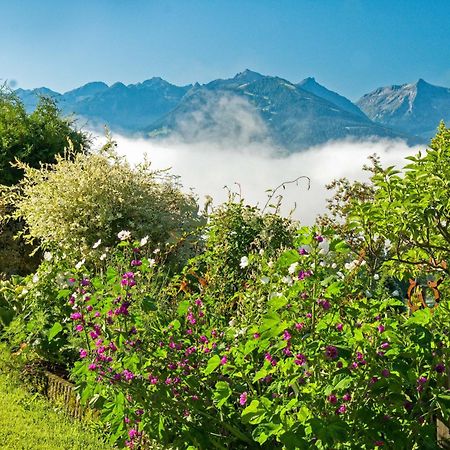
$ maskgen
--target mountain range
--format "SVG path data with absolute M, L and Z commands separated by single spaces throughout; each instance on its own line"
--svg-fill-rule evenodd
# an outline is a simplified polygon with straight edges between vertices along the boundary
M 382 87 L 365 95 L 355 103 L 321 85 L 313 78 L 308 78 L 296 84 L 279 77 L 262 75 L 247 69 L 232 78 L 215 80 L 205 84 L 177 86 L 157 77 L 139 83 L 126 85 L 118 82 L 110 86 L 102 82 L 92 82 L 63 94 L 44 88 L 29 90 L 19 89 L 15 91 L 29 111 L 34 110 L 41 95 L 53 97 L 65 114 L 73 114 L 81 120 L 81 124 L 93 129 L 107 125 L 112 131 L 127 135 L 137 135 L 151 139 L 174 138 L 189 142 L 213 140 L 244 144 L 261 141 L 270 143 L 290 152 L 298 151 L 333 140 L 344 139 L 357 140 L 383 138 L 403 139 L 411 143 L 427 142 L 434 134 L 441 119 L 450 123 L 450 89 L 431 85 L 420 79 L 417 83 Z

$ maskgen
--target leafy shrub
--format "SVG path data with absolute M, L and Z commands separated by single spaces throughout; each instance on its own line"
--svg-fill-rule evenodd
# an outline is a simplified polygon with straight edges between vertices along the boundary
M 435 435 L 434 416 L 449 419 L 449 407 L 445 373 L 449 363 L 447 323 L 449 319 L 449 301 L 442 302 L 434 315 L 428 310 L 419 310 L 410 317 L 402 310 L 403 302 L 387 291 L 381 280 L 371 280 L 363 260 L 348 261 L 349 250 L 345 242 L 329 234 L 326 244 L 317 230 L 300 229 L 293 249 L 287 250 L 270 265 L 264 263 L 265 255 L 254 256 L 257 265 L 246 288 L 255 301 L 262 298 L 260 319 L 245 327 L 233 322 L 226 324 L 212 297 L 202 290 L 200 281 L 195 291 L 192 281 L 184 280 L 177 296 L 177 309 L 172 315 L 160 310 L 146 289 L 157 277 L 157 267 L 144 258 L 117 269 L 113 267 L 89 279 L 78 275 L 69 296 L 72 326 L 80 344 L 80 362 L 75 364 L 74 374 L 83 389 L 83 399 L 94 399 L 115 431 L 114 437 L 129 447 L 138 446 L 144 432 L 152 438 L 184 448 L 287 448 L 373 448 L 381 445 L 407 449 L 428 447 Z M 369 299 L 366 292 L 369 280 L 372 285 Z
M 75 152 L 81 151 L 89 146 L 89 139 L 87 135 L 75 129 L 73 120 L 61 117 L 60 112 L 53 99 L 46 97 L 41 98 L 35 110 L 31 114 L 27 113 L 23 104 L 15 95 L 0 88 L 0 184 L 11 185 L 16 184 L 22 176 L 21 167 L 12 167 L 11 164 L 17 159 L 37 169 L 41 163 L 55 163 L 55 155 L 62 155 L 64 151 L 70 144 Z
M 23 219 L 26 223 L 26 238 L 30 241 L 37 239 L 43 248 L 52 250 L 56 249 L 70 257 L 90 260 L 93 245 L 100 240 L 107 246 L 112 245 L 121 230 L 128 230 L 136 237 L 148 236 L 153 245 L 163 245 L 178 242 L 181 238 L 195 229 L 200 222 L 197 205 L 194 198 L 181 192 L 175 178 L 163 171 L 151 171 L 148 163 L 134 168 L 116 155 L 108 146 L 98 153 L 58 156 L 55 164 L 36 169 L 21 163 L 17 165 L 26 172 L 19 184 L 19 192 L 15 199 L 15 208 L 14 217 Z

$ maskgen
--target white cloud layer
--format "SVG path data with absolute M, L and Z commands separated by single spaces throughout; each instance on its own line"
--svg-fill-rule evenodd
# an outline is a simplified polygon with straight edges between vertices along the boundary
M 353 180 L 367 180 L 367 173 L 362 171 L 362 166 L 367 163 L 368 156 L 375 153 L 380 156 L 382 164 L 403 167 L 406 156 L 416 153 L 418 149 L 409 147 L 403 142 L 384 140 L 369 142 L 331 142 L 325 145 L 283 157 L 267 144 L 249 144 L 244 147 L 204 142 L 187 144 L 173 139 L 164 141 L 153 141 L 114 136 L 118 144 L 118 152 L 126 157 L 132 163 L 139 163 L 147 155 L 155 169 L 171 168 L 173 173 L 179 176 L 185 190 L 193 189 L 202 204 L 206 195 L 212 196 L 215 204 L 225 201 L 228 195 L 224 185 L 235 191 L 240 190 L 235 183 L 239 183 L 242 194 L 247 203 L 263 205 L 267 202 L 267 190 L 303 175 L 311 179 L 311 187 L 307 191 L 307 180 L 300 180 L 297 186 L 292 184 L 281 190 L 283 195 L 283 213 L 288 213 L 296 204 L 296 209 L 293 216 L 306 224 L 312 224 L 317 215 L 325 211 L 326 199 L 331 196 L 324 186 L 335 178 L 346 177 Z

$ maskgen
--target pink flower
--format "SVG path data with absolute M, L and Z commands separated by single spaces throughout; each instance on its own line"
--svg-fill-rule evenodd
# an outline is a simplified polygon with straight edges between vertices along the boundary
M 328 300 L 324 299 L 321 299 L 317 300 L 318 305 L 322 307 L 325 310 L 329 310 L 331 306 L 330 302 Z
M 225 365 L 227 362 L 227 357 L 225 356 L 223 356 L 220 361 L 221 365 Z
M 125 369 L 122 373 L 124 377 L 127 381 L 129 381 L 133 380 L 135 376 L 132 372 L 127 369 Z
M 75 312 L 70 315 L 70 318 L 73 320 L 78 320 L 82 318 L 82 314 L 79 312 Z
M 385 329 L 384 325 L 380 324 L 377 328 L 380 333 L 382 333 L 386 330 Z
M 336 414 L 343 414 L 345 413 L 347 409 L 346 405 L 343 404 L 339 406 L 336 411 Z
M 296 329 L 299 330 L 303 329 L 305 325 L 303 322 L 298 322 L 300 323 L 296 323 L 295 326 Z
M 327 397 L 328 402 L 332 404 L 336 404 L 337 403 L 337 399 L 336 395 L 332 394 Z
M 288 330 L 285 330 L 283 335 L 283 339 L 289 341 L 291 338 L 291 336 Z
M 341 332 L 343 329 L 343 325 L 342 323 L 338 323 L 337 325 L 336 323 L 336 328 L 338 332 Z
M 347 402 L 351 400 L 351 394 L 349 393 L 347 393 L 342 396 L 344 397 L 342 397 L 345 402 Z
M 338 356 L 338 350 L 335 346 L 329 345 L 328 345 L 325 350 L 325 356 L 330 359 L 336 359 Z
M 240 395 L 239 399 L 239 403 L 242 407 L 243 406 L 247 403 L 247 396 L 248 396 L 247 392 L 244 392 Z
M 87 357 L 88 353 L 87 350 L 83 349 L 80 349 L 79 354 L 80 354 L 80 358 L 82 358 L 82 359 Z
M 75 327 L 75 328 L 77 332 L 82 332 L 84 328 L 83 329 L 83 325 L 80 325 L 80 324 Z
M 298 365 L 302 366 L 302 365 L 306 364 L 307 359 L 305 355 L 300 353 L 301 354 L 297 354 L 294 361 L 295 364 Z
M 260 335 L 259 333 L 254 333 L 253 336 L 254 339 L 259 339 Z
M 390 375 L 390 371 L 387 369 L 383 369 L 383 371 L 381 373 L 382 376 L 386 378 L 388 378 Z

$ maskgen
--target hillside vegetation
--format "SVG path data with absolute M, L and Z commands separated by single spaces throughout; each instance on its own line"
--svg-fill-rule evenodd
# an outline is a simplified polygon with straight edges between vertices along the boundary
M 178 449 L 374 449 L 436 449 L 436 418 L 447 424 L 450 418 L 449 364 L 449 225 L 450 131 L 443 123 L 427 149 L 410 158 L 402 172 L 393 167 L 384 168 L 372 157 L 371 178 L 367 184 L 336 180 L 328 215 L 308 228 L 279 215 L 277 203 L 262 210 L 233 195 L 222 205 L 199 213 L 195 198 L 182 194 L 176 180 L 167 173 L 151 172 L 147 166 L 133 168 L 116 156 L 111 144 L 101 152 L 58 156 L 55 163 L 38 169 L 21 162 L 24 177 L 6 192 L 7 206 L 24 225 L 24 239 L 42 252 L 43 258 L 37 270 L 24 277 L 14 276 L 0 283 L 0 337 L 13 351 L 21 348 L 28 358 L 44 359 L 65 366 L 79 389 L 82 402 L 99 409 L 111 440 L 121 448 L 145 448 L 146 438 Z

